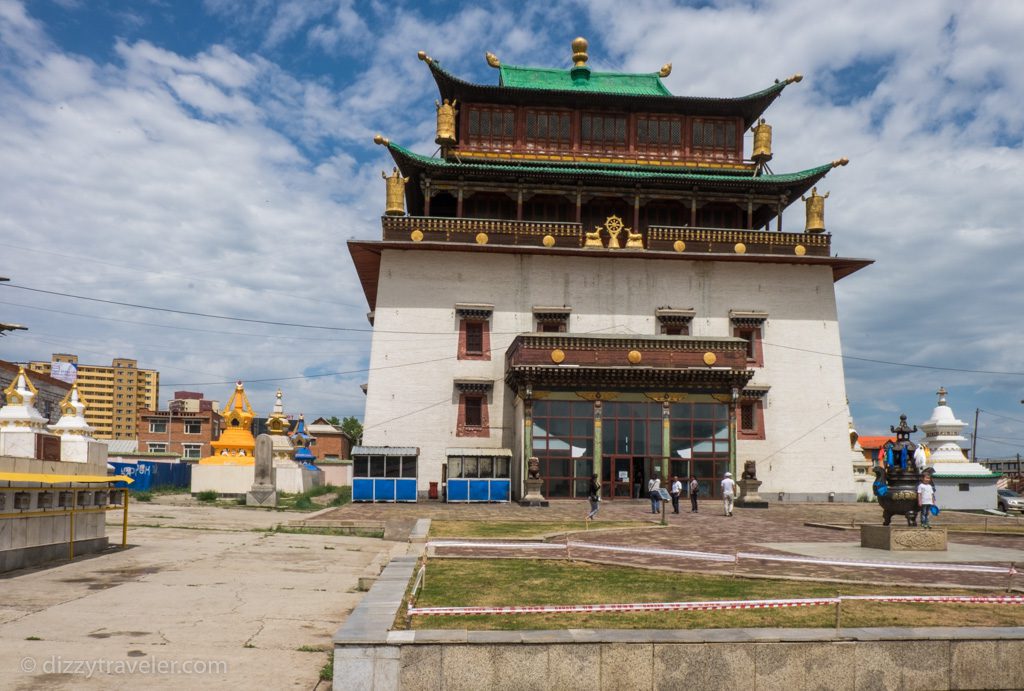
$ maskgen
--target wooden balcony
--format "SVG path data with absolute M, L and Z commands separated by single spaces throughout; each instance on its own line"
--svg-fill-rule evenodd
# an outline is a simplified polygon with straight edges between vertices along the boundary
M 584 246 L 585 235 L 582 224 L 571 222 L 547 222 L 462 218 L 398 216 L 383 216 L 383 240 L 402 242 L 412 241 L 568 248 L 578 249 Z M 787 233 L 759 230 L 652 226 L 643 233 L 645 250 L 684 255 L 733 254 L 829 257 L 831 235 L 827 234 Z M 602 240 L 607 245 L 607 234 L 602 234 Z M 642 251 L 637 249 L 612 251 Z M 624 233 L 619 240 L 624 244 Z M 593 247 L 595 253 L 603 250 Z

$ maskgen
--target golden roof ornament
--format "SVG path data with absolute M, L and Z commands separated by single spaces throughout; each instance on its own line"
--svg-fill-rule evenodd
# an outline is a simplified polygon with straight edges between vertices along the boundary
M 585 67 L 586 64 L 589 58 L 587 51 L 588 51 L 588 41 L 582 37 L 578 37 L 573 40 L 571 45 L 573 53 L 572 58 L 574 67 Z
M 281 388 L 276 391 L 275 403 L 272 412 L 266 423 L 266 427 L 269 433 L 273 435 L 286 435 L 290 427 L 290 423 L 285 416 L 283 410 L 283 401 Z
M 255 415 L 245 392 L 243 384 L 241 380 L 236 382 L 236 387 L 228 401 L 222 413 L 226 427 L 240 427 L 248 429 Z
M 38 391 L 31 381 L 26 372 L 24 366 L 19 366 L 18 373 L 12 380 L 9 386 L 3 390 L 5 396 L 5 400 L 8 405 L 21 405 L 26 403 L 25 398 L 28 398 L 30 403 L 38 395 Z
M 829 197 L 830 192 L 826 192 L 824 196 L 818 194 L 816 188 L 813 186 L 810 197 L 800 197 L 805 202 L 806 214 L 806 219 L 805 232 L 812 233 L 825 232 L 824 215 L 825 199 Z
M 456 142 L 456 130 L 457 100 L 452 100 L 444 99 L 443 103 L 435 100 L 436 112 L 436 135 L 435 142 L 443 147 L 454 145 Z
M 387 175 L 383 170 L 381 174 L 386 183 L 386 204 L 385 215 L 392 216 L 405 216 L 405 187 L 409 180 L 407 177 L 402 177 L 397 167 L 394 167 L 392 175 Z
M 83 416 L 88 403 L 81 395 L 77 388 L 77 383 L 73 383 L 71 388 L 61 401 L 59 407 L 62 415 L 77 416 Z
M 379 134 L 374 136 L 373 140 L 374 144 L 386 146 L 390 143 L 389 139 Z
M 501 64 L 499 59 L 494 53 L 490 52 L 485 52 L 485 58 L 488 65 L 493 68 L 500 68 Z
M 428 56 L 425 51 L 421 50 L 416 54 L 418 58 L 428 64 L 428 65 L 434 63 L 433 59 Z
M 832 168 L 849 165 L 849 160 L 847 157 L 843 157 L 832 162 Z
M 660 69 L 658 75 L 662 78 L 668 77 L 671 73 L 672 69 L 672 63 L 670 62 L 663 65 Z
M 771 160 L 773 155 L 771 150 L 772 140 L 772 126 L 767 124 L 764 118 L 760 118 L 759 122 L 750 129 L 754 135 L 754 141 L 751 159 L 757 163 L 762 164 Z

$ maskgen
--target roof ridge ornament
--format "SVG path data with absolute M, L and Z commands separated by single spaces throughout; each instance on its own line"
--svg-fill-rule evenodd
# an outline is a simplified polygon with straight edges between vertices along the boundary
M 833 168 L 841 166 L 845 166 L 849 164 L 849 160 L 846 156 L 833 161 L 831 165 Z
M 582 37 L 578 37 L 573 40 L 571 45 L 573 53 L 572 56 L 573 63 L 575 68 L 585 67 L 588 60 L 589 60 L 588 52 L 588 41 Z
M 659 77 L 664 78 L 668 77 L 672 71 L 672 63 L 668 62 L 663 65 L 660 69 L 658 73 Z
M 486 52 L 485 57 L 487 64 L 491 67 L 496 69 L 502 67 L 499 59 L 494 53 L 490 52 Z
M 434 61 L 431 57 L 427 55 L 425 51 L 422 50 L 418 51 L 417 56 L 421 61 L 423 61 L 429 65 L 434 63 Z
M 785 79 L 786 84 L 797 83 L 803 81 L 803 75 L 800 73 L 796 73 L 789 77 Z

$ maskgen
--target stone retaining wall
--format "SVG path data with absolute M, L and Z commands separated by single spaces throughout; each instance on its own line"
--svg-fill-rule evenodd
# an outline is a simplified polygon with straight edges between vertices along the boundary
M 881 628 L 813 629 L 630 630 L 479 631 L 453 630 L 389 631 L 417 562 L 415 556 L 395 559 L 335 636 L 334 687 L 349 689 L 588 689 L 784 689 L 1007 689 L 1024 687 L 1024 628 Z

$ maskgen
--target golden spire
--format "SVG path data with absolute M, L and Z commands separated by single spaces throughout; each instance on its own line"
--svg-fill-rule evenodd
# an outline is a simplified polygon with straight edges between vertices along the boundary
M 222 413 L 226 427 L 245 427 L 247 430 L 255 416 L 244 389 L 243 384 L 241 380 L 237 381 L 235 390 L 226 405 Z
M 495 54 L 490 52 L 486 52 L 485 57 L 487 64 L 493 68 L 500 68 L 500 61 Z
M 588 43 L 586 39 L 582 37 L 578 37 L 573 40 L 571 45 L 573 52 L 572 59 L 575 67 L 584 67 L 589 58 L 587 51 L 588 49 Z
M 24 366 L 19 366 L 18 373 L 12 380 L 9 386 L 3 390 L 5 397 L 6 403 L 10 405 L 20 405 L 25 403 L 25 393 L 30 393 L 29 400 L 33 400 L 38 393 L 38 391 L 32 383 L 25 370 Z
M 77 383 L 73 383 L 71 388 L 60 403 L 60 408 L 62 415 L 67 415 L 78 416 L 80 411 L 83 413 L 88 404 L 87 400 L 82 397 L 77 388 Z

